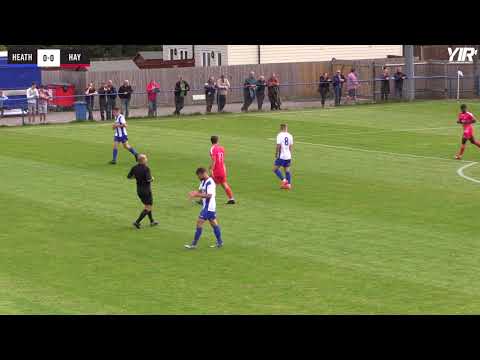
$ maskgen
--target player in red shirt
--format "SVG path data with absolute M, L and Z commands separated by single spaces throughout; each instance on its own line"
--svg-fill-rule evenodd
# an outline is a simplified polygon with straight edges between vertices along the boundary
M 210 154 L 212 161 L 210 168 L 211 173 L 214 180 L 216 184 L 220 184 L 224 189 L 229 199 L 227 204 L 235 204 L 235 202 L 232 191 L 227 181 L 227 174 L 226 167 L 224 162 L 225 152 L 224 148 L 218 144 L 219 136 L 211 136 L 211 140 L 212 146 L 210 150 Z
M 474 139 L 473 132 L 473 126 L 472 124 L 476 122 L 474 115 L 470 112 L 467 111 L 467 105 L 463 104 L 461 106 L 461 111 L 459 114 L 457 123 L 463 125 L 463 131 L 462 144 L 459 153 L 454 157 L 459 160 L 462 158 L 466 146 L 466 142 L 469 141 L 479 147 L 480 147 L 480 143 Z

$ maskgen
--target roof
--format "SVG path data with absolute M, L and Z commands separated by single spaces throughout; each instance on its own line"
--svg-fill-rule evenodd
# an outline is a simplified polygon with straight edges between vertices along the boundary
M 135 63 L 131 60 L 114 60 L 110 61 L 90 61 L 90 67 L 88 67 L 88 71 L 92 72 L 101 71 L 120 71 L 137 70 L 139 69 Z
M 137 54 L 139 55 L 145 60 L 152 60 L 163 59 L 163 52 L 161 51 L 142 51 Z

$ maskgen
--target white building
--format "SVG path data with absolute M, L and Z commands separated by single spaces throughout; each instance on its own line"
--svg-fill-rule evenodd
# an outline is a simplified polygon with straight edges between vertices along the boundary
M 344 60 L 373 59 L 385 58 L 389 55 L 399 56 L 403 56 L 403 45 L 163 45 L 163 54 L 164 60 L 170 60 L 191 59 L 194 53 L 195 59 L 195 66 L 199 67 L 206 66 L 236 65 L 299 62 L 328 61 L 334 58 Z

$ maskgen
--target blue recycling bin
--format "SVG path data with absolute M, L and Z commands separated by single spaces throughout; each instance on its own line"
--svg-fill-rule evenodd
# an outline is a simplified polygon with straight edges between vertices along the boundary
M 84 101 L 78 101 L 74 103 L 74 107 L 77 121 L 85 121 L 87 118 L 87 103 Z

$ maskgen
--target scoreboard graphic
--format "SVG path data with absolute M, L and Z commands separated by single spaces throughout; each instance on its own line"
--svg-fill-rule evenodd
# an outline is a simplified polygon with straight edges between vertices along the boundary
M 72 48 L 73 49 L 42 49 L 20 48 L 8 48 L 8 64 L 32 64 L 42 68 L 85 68 L 91 65 L 88 55 L 85 50 Z

